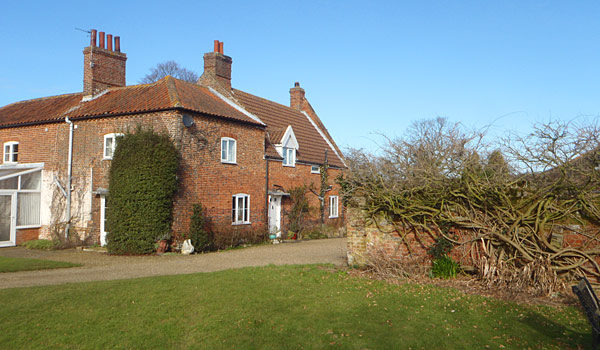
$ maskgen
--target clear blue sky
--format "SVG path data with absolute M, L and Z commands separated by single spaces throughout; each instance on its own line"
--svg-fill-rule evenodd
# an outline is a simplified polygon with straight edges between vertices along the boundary
M 83 50 L 90 43 L 86 34 L 73 28 L 93 28 L 121 36 L 122 51 L 128 54 L 127 84 L 135 84 L 158 62 L 173 60 L 201 74 L 203 65 L 202 54 L 211 51 L 214 39 L 223 40 L 225 53 L 233 58 L 233 87 L 285 104 L 289 103 L 289 88 L 298 80 L 305 89 L 307 97 L 340 146 L 376 148 L 374 133 L 382 132 L 390 136 L 400 135 L 413 120 L 443 116 L 471 127 L 480 127 L 494 122 L 494 134 L 509 129 L 525 130 L 534 122 L 551 118 L 568 120 L 583 116 L 598 116 L 600 112 L 600 1 L 413 1 L 223 1 L 161 2 L 79 1 L 73 2 L 13 1 L 3 4 L 0 16 L 0 105 L 26 99 L 82 91 Z

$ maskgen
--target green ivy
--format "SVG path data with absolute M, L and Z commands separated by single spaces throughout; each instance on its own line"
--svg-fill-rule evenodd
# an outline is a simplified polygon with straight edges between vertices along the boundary
M 156 134 L 153 130 L 148 130 L 138 127 L 134 133 L 128 133 L 118 139 L 109 174 L 109 204 L 107 208 L 107 221 L 110 231 L 107 235 L 107 250 L 113 254 L 143 254 L 152 253 L 155 249 L 155 244 L 158 240 L 170 238 L 172 220 L 173 198 L 177 188 L 177 172 L 179 164 L 179 154 L 167 134 Z

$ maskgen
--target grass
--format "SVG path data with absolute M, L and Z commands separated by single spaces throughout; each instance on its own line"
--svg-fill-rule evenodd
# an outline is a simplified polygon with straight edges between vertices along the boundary
M 0 290 L 0 326 L 0 348 L 119 348 L 288 349 L 340 348 L 344 349 L 439 348 L 461 349 L 480 348 L 537 348 L 560 349 L 591 345 L 591 331 L 581 313 L 572 307 L 554 308 L 542 306 L 523 306 L 478 296 L 466 295 L 454 289 L 409 284 L 398 286 L 357 278 L 325 266 L 300 266 L 247 268 L 202 274 L 170 276 L 41 287 Z
M 56 247 L 56 243 L 50 240 L 42 239 L 39 239 L 35 240 L 27 241 L 21 244 L 23 246 L 28 249 L 48 250 L 52 250 Z
M 26 271 L 47 269 L 64 268 L 81 266 L 81 265 L 65 262 L 45 260 L 38 259 L 5 257 L 0 256 L 0 273 L 5 272 L 9 272 Z

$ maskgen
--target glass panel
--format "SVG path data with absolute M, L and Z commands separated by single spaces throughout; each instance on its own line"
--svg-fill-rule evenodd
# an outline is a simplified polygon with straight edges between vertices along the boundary
M 108 197 L 105 197 L 104 204 L 104 232 L 110 232 L 109 229 L 107 218 L 108 214 L 108 210 L 109 206 L 108 201 Z
M 234 195 L 232 198 L 232 222 L 235 222 L 236 220 L 236 209 L 235 211 L 236 203 L 236 198 Z
M 249 198 L 250 197 L 246 196 L 244 198 L 244 222 L 249 222 L 249 207 L 248 202 Z
M 288 165 L 288 148 L 283 148 L 283 163 L 284 165 Z
M 235 141 L 231 140 L 229 140 L 228 145 L 228 161 L 233 162 L 235 161 Z
M 41 178 L 41 171 L 37 171 L 39 172 L 28 173 L 30 174 L 21 175 L 21 189 L 28 190 L 40 190 Z
M 10 147 L 9 145 L 5 145 L 4 150 L 4 162 L 9 162 L 10 160 Z
M 244 221 L 243 217 L 244 199 L 243 197 L 238 197 L 237 200 L 237 212 L 236 221 L 238 222 L 242 222 Z
M 11 220 L 10 215 L 11 217 L 11 196 L 0 195 L 0 242 L 5 241 L 10 241 Z
M 222 151 L 221 156 L 221 160 L 226 161 L 227 159 L 227 140 L 222 140 L 221 148 Z
M 111 137 L 107 137 L 105 140 L 105 157 L 112 158 L 113 154 L 113 145 L 114 139 Z
M 13 153 L 12 157 L 12 161 L 15 162 L 19 161 L 18 160 L 18 144 L 13 144 L 12 153 Z
M 40 193 L 17 193 L 17 226 L 31 226 L 40 224 Z
M 0 189 L 14 189 L 16 190 L 18 186 L 18 176 L 16 176 L 4 180 L 0 180 Z

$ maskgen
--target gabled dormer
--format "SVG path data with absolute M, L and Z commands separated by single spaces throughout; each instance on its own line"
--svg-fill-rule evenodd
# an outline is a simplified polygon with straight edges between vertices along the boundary
M 282 136 L 280 140 L 274 140 L 276 149 L 279 154 L 283 159 L 283 165 L 286 166 L 295 167 L 296 159 L 296 154 L 299 148 L 299 145 L 291 125 L 289 125 L 286 129 Z

